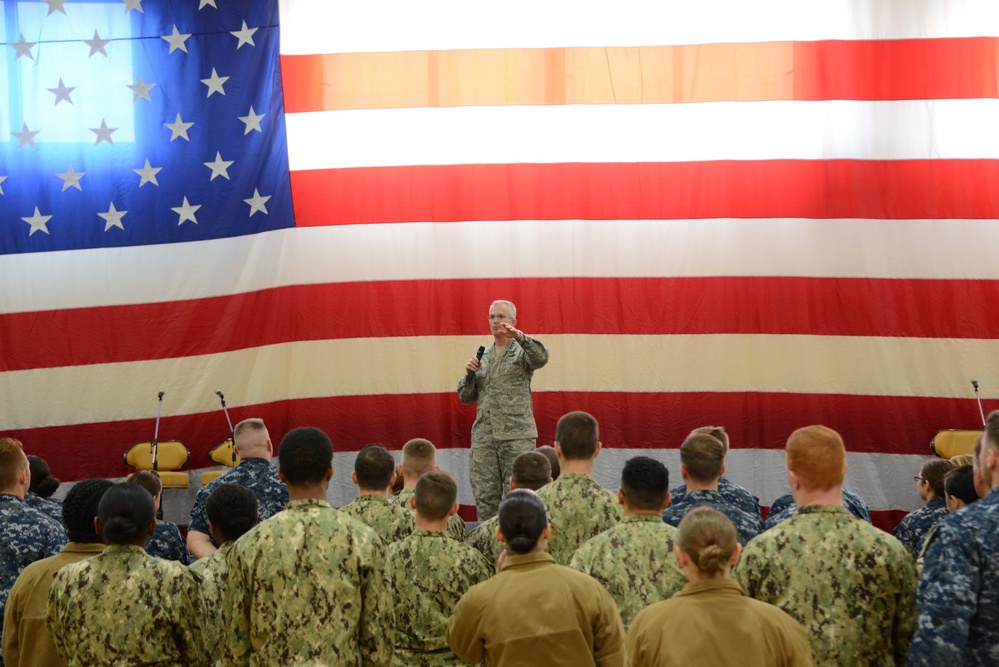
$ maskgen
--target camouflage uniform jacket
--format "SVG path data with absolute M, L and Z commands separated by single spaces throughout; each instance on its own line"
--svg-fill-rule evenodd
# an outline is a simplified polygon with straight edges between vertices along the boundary
M 468 534 L 465 543 L 477 549 L 490 563 L 494 568 L 498 563 L 499 556 L 505 551 L 505 545 L 497 538 L 496 533 L 499 519 L 497 515 L 481 523 Z
M 24 499 L 27 505 L 37 510 L 51 519 L 61 526 L 63 526 L 62 507 L 61 503 L 50 499 L 43 498 L 33 493 L 28 492 Z
M 448 647 L 445 637 L 448 619 L 459 599 L 474 585 L 490 578 L 494 570 L 483 556 L 473 548 L 450 539 L 443 533 L 418 530 L 405 539 L 390 545 L 387 549 L 388 568 L 394 591 L 395 609 L 395 649 L 393 664 L 401 666 L 443 665 L 463 665 Z
M 466 540 L 466 523 L 461 517 L 456 514 L 448 518 L 448 524 L 447 535 L 453 539 L 462 542 Z M 394 502 L 412 512 L 414 511 L 410 505 L 410 499 L 415 493 L 415 488 L 403 488 L 399 495 L 394 498 Z
M 276 468 L 268 460 L 257 458 L 248 458 L 242 460 L 238 466 L 220 476 L 198 491 L 191 513 L 189 529 L 210 535 L 205 506 L 208 498 L 217 486 L 223 483 L 235 483 L 252 490 L 257 498 L 260 522 L 285 509 L 288 502 L 288 493 L 285 485 L 278 477 Z M 212 544 L 219 546 L 212 536 Z
M 791 494 L 787 493 L 776 499 L 770 508 L 764 526 L 764 531 L 773 527 L 793 516 L 797 508 Z M 843 493 L 844 505 L 849 512 L 858 518 L 871 524 L 871 520 L 866 502 L 858 495 L 844 488 Z
M 155 534 L 149 538 L 145 546 L 146 553 L 151 556 L 167 560 L 174 560 L 186 565 L 190 565 L 191 557 L 187 549 L 186 544 L 176 524 L 159 520 L 156 525 Z
M 297 664 L 328 665 L 389 665 L 392 654 L 392 596 L 385 569 L 384 546 L 374 529 L 332 508 L 326 501 L 309 499 L 291 501 L 286 510 L 259 524 L 236 542 L 225 558 L 229 573 L 222 597 L 222 664 L 266 667 Z
M 908 665 L 941 667 L 960 664 L 966 667 L 993 666 L 999 664 L 999 531 L 999 490 L 993 490 L 986 497 L 950 515 L 939 523 L 933 539 L 928 544 L 918 591 L 918 628 L 910 648 Z
M 921 553 L 923 544 L 930 529 L 948 515 L 945 498 L 933 498 L 924 506 L 906 515 L 896 527 L 892 534 L 899 540 L 913 553 L 914 557 Z
M 800 508 L 791 519 L 753 539 L 744 550 L 732 576 L 751 597 L 776 605 L 800 622 L 809 636 L 816 666 L 864 665 L 869 666 L 894 665 L 904 659 L 915 624 L 915 573 L 912 556 L 897 539 L 865 522 L 859 521 L 842 506 L 814 505 Z
M 687 513 L 695 507 L 704 506 L 715 509 L 726 515 L 733 523 L 739 535 L 739 542 L 744 545 L 763 530 L 763 524 L 755 515 L 745 512 L 738 507 L 727 502 L 717 491 L 703 490 L 697 490 L 685 494 L 679 502 L 673 502 L 662 512 L 662 520 L 671 525 L 676 527 Z
M 754 516 L 762 523 L 763 519 L 759 499 L 745 488 L 722 477 L 718 481 L 718 492 L 727 503 L 737 507 L 744 512 Z M 687 484 L 682 484 L 671 491 L 671 505 L 680 502 L 687 493 Z
M 2 629 L 4 610 L 8 596 L 17 578 L 25 567 L 36 561 L 57 554 L 68 541 L 65 531 L 43 514 L 29 507 L 22 498 L 11 494 L 0 494 L 0 558 L 0 629 Z M 0 667 L 4 664 L 0 658 Z
M 603 488 L 590 476 L 578 473 L 562 473 L 558 479 L 542 487 L 537 493 L 545 503 L 551 528 L 548 551 L 559 565 L 568 565 L 576 549 L 589 539 L 618 524 L 623 518 L 623 512 L 615 494 Z
M 71 667 L 89 665 L 158 665 L 167 666 L 208 665 L 202 628 L 198 613 L 197 588 L 201 582 L 180 563 L 150 557 L 138 546 L 109 545 L 102 554 L 64 567 L 57 572 L 49 592 L 47 626 L 58 653 Z
M 390 501 L 387 497 L 374 495 L 362 495 L 340 509 L 340 511 L 364 523 L 376 531 L 386 546 L 411 535 L 415 527 L 415 520 L 413 512 L 408 512 L 398 505 Z
M 476 419 L 472 427 L 472 443 L 499 440 L 513 440 L 537 438 L 537 431 L 533 411 L 531 392 L 531 381 L 534 371 L 546 365 L 549 359 L 549 352 L 540 341 L 525 335 L 523 343 L 511 339 L 502 349 L 491 345 L 480 360 L 482 364 L 470 383 L 466 383 L 466 376 L 462 376 L 457 389 L 459 398 L 463 404 L 477 403 Z
M 209 556 L 199 559 L 190 565 L 189 570 L 200 578 L 202 582 L 199 591 L 206 649 L 213 664 L 218 664 L 221 660 L 221 639 L 222 635 L 221 622 L 222 595 L 228 576 L 228 553 L 235 542 L 227 542 L 220 546 L 218 550 Z
M 617 602 L 626 631 L 637 613 L 649 605 L 670 598 L 688 582 L 679 564 L 674 549 L 676 529 L 662 521 L 658 513 L 654 515 L 640 515 L 626 516 L 621 523 L 591 539 L 578 548 L 569 566 L 596 578 Z

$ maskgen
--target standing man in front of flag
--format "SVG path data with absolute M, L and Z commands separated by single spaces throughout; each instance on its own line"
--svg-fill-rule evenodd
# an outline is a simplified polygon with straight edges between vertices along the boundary
M 532 405 L 531 382 L 534 371 L 548 363 L 549 353 L 542 343 L 517 329 L 516 307 L 511 301 L 499 300 L 492 303 L 489 310 L 490 331 L 495 343 L 487 349 L 481 359 L 474 357 L 464 366 L 467 373 L 458 383 L 458 396 L 463 404 L 477 403 L 477 416 L 472 428 L 470 460 L 470 481 L 476 501 L 478 521 L 485 521 L 495 515 L 511 475 L 513 461 L 519 453 L 535 449 L 537 434 Z

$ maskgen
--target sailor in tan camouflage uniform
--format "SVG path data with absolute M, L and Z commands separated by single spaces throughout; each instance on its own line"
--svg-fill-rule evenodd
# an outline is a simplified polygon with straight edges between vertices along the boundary
M 594 417 L 584 412 L 570 412 L 562 417 L 557 424 L 555 448 L 559 457 L 561 472 L 559 479 L 541 488 L 538 493 L 546 505 L 552 528 L 552 534 L 547 550 L 558 564 L 568 565 L 576 549 L 589 539 L 618 524 L 623 518 L 623 513 L 614 493 L 602 488 L 593 478 L 594 463 L 600 451 L 598 425 Z
M 448 666 L 465 664 L 457 659 L 447 644 L 445 636 L 448 619 L 461 596 L 472 586 L 489 578 L 494 570 L 481 554 L 470 546 L 448 539 L 445 533 L 448 516 L 457 511 L 457 485 L 449 474 L 442 472 L 429 472 L 420 477 L 414 495 L 416 531 L 408 537 L 389 546 L 387 550 L 390 577 L 395 590 L 395 644 L 394 665 L 417 667 L 423 665 Z
M 662 463 L 649 457 L 637 456 L 628 460 L 623 468 L 621 486 L 616 494 L 624 510 L 624 521 L 586 542 L 577 549 L 570 563 L 570 567 L 590 575 L 599 581 L 615 600 L 620 611 L 623 624 L 627 631 L 634 616 L 648 605 L 670 598 L 688 582 L 674 551 L 676 529 L 662 520 L 661 513 L 670 501 L 668 471 Z
M 403 478 L 403 487 L 394 500 L 398 505 L 412 512 L 411 502 L 418 479 L 425 473 L 440 470 L 436 462 L 436 448 L 430 441 L 423 438 L 414 438 L 405 443 L 402 452 L 402 462 L 398 465 L 397 474 Z M 455 514 L 448 518 L 447 536 L 460 542 L 466 540 L 466 523 L 459 515 Z
M 463 404 L 477 403 L 476 419 L 472 426 L 470 460 L 470 481 L 476 501 L 478 521 L 485 521 L 495 515 L 502 496 L 507 488 L 513 461 L 519 453 L 535 449 L 537 434 L 532 405 L 531 382 L 534 372 L 547 364 L 550 354 L 542 343 L 517 329 L 516 306 L 508 301 L 494 301 L 489 308 L 489 322 L 494 341 L 480 360 L 473 357 L 465 365 L 466 375 L 459 381 L 457 389 L 459 398 Z
M 551 467 L 548 458 L 543 454 L 536 450 L 519 454 L 514 461 L 510 483 L 510 490 L 525 489 L 536 491 L 552 481 L 550 474 Z M 465 541 L 484 555 L 493 567 L 497 566 L 501 555 L 505 550 L 505 545 L 499 538 L 497 533 L 498 525 L 498 515 L 486 521 L 481 523 L 472 531 L 468 535 Z
M 846 469 L 846 453 L 840 434 L 824 426 L 811 426 L 796 430 L 787 441 L 786 460 L 789 484 L 798 509 L 792 518 L 754 538 L 746 547 L 733 575 L 751 597 L 774 604 L 799 621 L 809 636 L 817 666 L 902 664 L 916 623 L 915 593 L 916 579 L 913 559 L 906 548 L 894 537 L 853 516 L 843 505 L 842 485 Z
M 289 489 L 289 507 L 254 528 L 236 542 L 228 556 L 229 575 L 222 598 L 222 665 L 268 666 L 301 664 L 320 665 L 389 665 L 391 657 L 392 598 L 385 571 L 384 546 L 373 529 L 331 507 L 325 497 L 333 473 L 331 441 L 317 428 L 307 427 L 291 430 L 281 442 L 279 476 Z
M 64 567 L 56 573 L 48 597 L 47 629 L 58 653 L 70 667 L 96 665 L 153 665 L 200 666 L 209 664 L 197 606 L 197 578 L 182 564 L 149 556 L 143 549 L 144 542 L 155 532 L 155 511 L 152 497 L 139 486 L 122 483 L 108 488 L 98 506 L 97 530 L 107 545 L 102 554 Z
M 352 480 L 358 487 L 358 498 L 339 510 L 359 520 L 375 530 L 386 545 L 409 536 L 414 530 L 414 514 L 388 499 L 388 490 L 396 476 L 394 458 L 382 445 L 368 444 L 356 455 Z

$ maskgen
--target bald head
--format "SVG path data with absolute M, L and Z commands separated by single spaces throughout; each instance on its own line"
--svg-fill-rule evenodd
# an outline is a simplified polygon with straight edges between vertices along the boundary
M 233 429 L 235 448 L 241 458 L 261 458 L 269 461 L 273 454 L 272 444 L 266 427 L 262 419 L 256 418 L 251 418 L 239 422 Z

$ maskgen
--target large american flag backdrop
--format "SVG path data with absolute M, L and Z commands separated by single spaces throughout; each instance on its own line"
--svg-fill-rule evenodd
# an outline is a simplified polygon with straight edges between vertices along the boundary
M 987 411 L 999 393 L 999 318 L 989 315 L 999 296 L 999 78 L 999 4 L 989 0 L 829 2 L 512 1 L 504 3 L 299 0 L 4 1 L 0 169 L 0 433 L 20 438 L 64 479 L 124 474 L 120 455 L 131 443 L 152 438 L 157 391 L 165 390 L 160 436 L 184 440 L 194 452 L 193 468 L 210 465 L 206 452 L 228 434 L 214 391 L 223 389 L 234 419 L 263 416 L 276 440 L 290 427 L 312 423 L 330 432 L 338 452 L 337 497 L 346 499 L 351 454 L 370 441 L 398 449 L 410 436 L 430 437 L 470 503 L 465 456 L 475 407 L 460 405 L 454 390 L 465 360 L 488 339 L 486 313 L 493 298 L 517 302 L 520 328 L 546 342 L 553 359 L 533 380 L 540 442 L 551 442 L 559 415 L 585 409 L 600 419 L 603 445 L 597 476 L 612 486 L 626 457 L 651 450 L 679 474 L 675 450 L 692 426 L 723 423 L 733 437 L 728 476 L 753 488 L 766 504 L 785 490 L 780 449 L 794 427 L 819 422 L 840 430 L 850 451 L 849 485 L 867 498 L 883 526 L 918 503 L 912 480 L 936 430 L 980 423 L 969 379 L 979 379 Z

